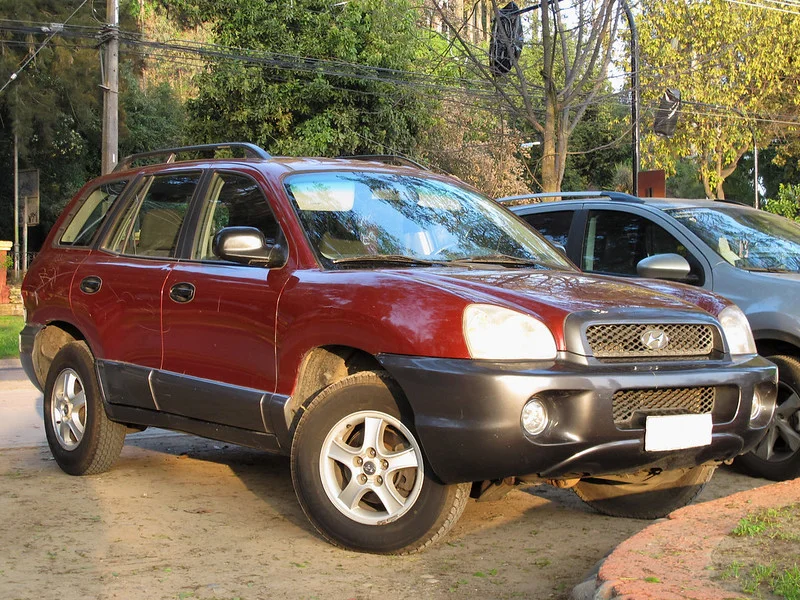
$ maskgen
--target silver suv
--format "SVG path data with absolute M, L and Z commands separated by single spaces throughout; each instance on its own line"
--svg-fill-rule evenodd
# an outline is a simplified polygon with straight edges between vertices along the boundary
M 738 458 L 736 463 L 749 473 L 776 480 L 800 477 L 800 225 L 782 217 L 729 201 L 640 198 L 615 192 L 579 192 L 517 196 L 498 199 L 564 251 L 585 272 L 626 277 L 650 277 L 683 282 L 719 293 L 738 304 L 749 319 L 759 352 L 778 365 L 780 381 L 777 412 L 769 433 L 753 451 Z M 561 197 L 561 201 L 551 202 L 554 196 Z

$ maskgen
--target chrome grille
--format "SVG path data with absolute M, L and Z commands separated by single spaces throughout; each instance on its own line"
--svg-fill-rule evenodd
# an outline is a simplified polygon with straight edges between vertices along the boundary
M 614 394 L 612 402 L 613 421 L 617 424 L 629 421 L 636 411 L 645 411 L 648 415 L 689 414 L 703 414 L 712 412 L 714 406 L 715 392 L 714 387 L 696 387 L 688 388 L 646 389 L 620 390 Z
M 706 357 L 712 353 L 714 346 L 714 332 L 712 326 L 704 324 L 602 324 L 590 325 L 586 330 L 586 336 L 593 355 L 599 359 L 609 359 L 661 357 L 669 358 L 684 357 Z M 668 341 L 664 347 L 659 349 L 652 349 L 646 346 L 642 338 L 649 331 L 659 331 L 666 335 Z

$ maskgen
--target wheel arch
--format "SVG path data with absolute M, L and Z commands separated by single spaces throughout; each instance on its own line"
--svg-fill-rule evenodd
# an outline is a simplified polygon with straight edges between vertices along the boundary
M 315 347 L 306 353 L 298 370 L 293 391 L 284 407 L 284 414 L 290 437 L 294 436 L 294 431 L 304 408 L 326 387 L 357 372 L 369 370 L 385 371 L 375 356 L 361 349 L 349 346 L 337 345 Z
M 787 355 L 800 358 L 800 340 L 790 335 L 780 332 L 774 332 L 767 331 L 763 332 L 754 332 L 756 346 L 759 354 L 765 357 L 776 355 Z
M 36 336 L 33 347 L 32 362 L 35 374 L 41 389 L 44 389 L 48 371 L 55 356 L 62 347 L 69 343 L 76 341 L 83 341 L 89 345 L 86 336 L 74 325 L 65 321 L 54 321 L 47 324 Z

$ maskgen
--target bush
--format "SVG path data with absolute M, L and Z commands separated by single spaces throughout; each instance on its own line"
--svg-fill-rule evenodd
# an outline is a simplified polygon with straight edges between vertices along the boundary
M 800 184 L 795 185 L 789 184 L 780 184 L 778 192 L 778 197 L 774 199 L 767 199 L 763 208 L 770 212 L 781 215 L 790 219 L 800 222 Z

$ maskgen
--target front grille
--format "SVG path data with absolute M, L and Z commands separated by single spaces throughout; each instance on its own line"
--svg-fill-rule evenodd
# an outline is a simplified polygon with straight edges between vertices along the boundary
M 712 326 L 704 324 L 602 324 L 589 326 L 586 330 L 586 335 L 592 354 L 599 359 L 617 359 L 634 358 L 638 359 L 657 358 L 675 359 L 685 357 L 710 357 L 714 348 L 714 331 Z M 665 335 L 666 341 L 662 348 L 648 347 L 643 339 L 649 332 L 653 338 Z
M 614 394 L 612 402 L 612 413 L 615 424 L 629 422 L 636 412 L 643 412 L 650 415 L 689 414 L 700 414 L 711 413 L 714 407 L 715 391 L 714 387 L 694 387 L 687 388 L 645 389 L 621 390 Z

